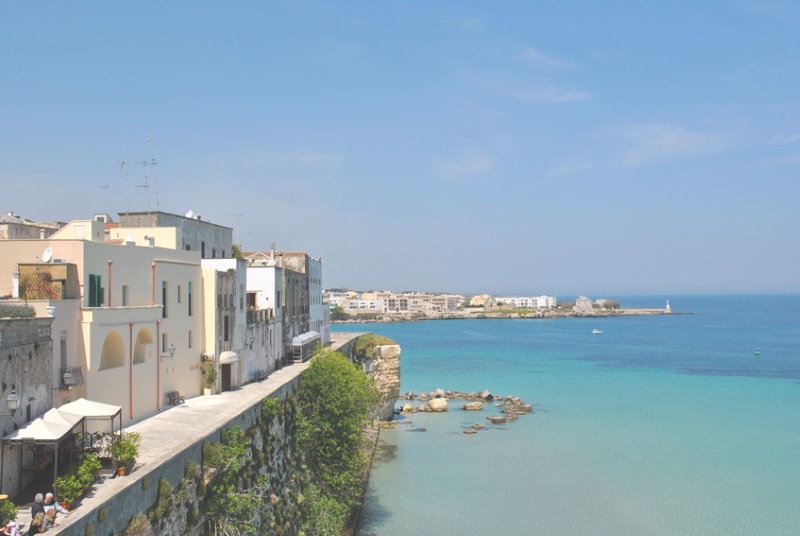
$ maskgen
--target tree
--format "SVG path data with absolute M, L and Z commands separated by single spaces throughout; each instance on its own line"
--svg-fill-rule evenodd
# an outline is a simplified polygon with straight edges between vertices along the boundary
M 232 257 L 236 259 L 244 259 L 240 244 L 232 244 Z
M 346 319 L 348 315 L 347 315 L 342 307 L 337 305 L 331 309 L 331 320 L 342 320 Z
M 337 499 L 349 507 L 357 500 L 362 469 L 365 459 L 362 450 L 363 431 L 369 423 L 380 398 L 372 380 L 361 369 L 351 362 L 341 353 L 322 348 L 314 358 L 306 371 L 301 374 L 298 391 L 300 439 L 305 448 L 307 460 L 321 493 L 325 496 Z

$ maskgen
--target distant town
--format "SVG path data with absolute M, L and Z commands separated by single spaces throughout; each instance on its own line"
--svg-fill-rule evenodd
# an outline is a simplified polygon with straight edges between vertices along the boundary
M 468 296 L 456 294 L 409 292 L 396 293 L 391 291 L 356 291 L 345 289 L 331 289 L 323 292 L 323 301 L 331 306 L 331 322 L 354 322 L 407 321 L 442 318 L 500 318 L 504 317 L 535 318 L 574 316 L 603 316 L 668 314 L 672 312 L 668 301 L 664 308 L 623 308 L 619 301 L 603 298 L 592 300 L 585 296 L 579 296 L 573 301 L 559 302 L 555 296 L 494 296 L 486 294 Z

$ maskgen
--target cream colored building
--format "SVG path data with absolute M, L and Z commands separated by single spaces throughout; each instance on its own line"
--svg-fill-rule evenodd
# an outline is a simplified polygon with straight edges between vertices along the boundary
M 0 293 L 23 299 L 33 283 L 20 281 L 20 268 L 32 264 L 73 266 L 65 272 L 65 287 L 78 289 L 76 296 L 38 295 L 30 303 L 53 314 L 52 334 L 54 359 L 58 360 L 53 372 L 53 388 L 62 387 L 64 368 L 76 368 L 84 382 L 70 390 L 57 388 L 53 406 L 81 397 L 100 402 L 121 406 L 125 421 L 138 421 L 164 408 L 168 403 L 167 392 L 178 391 L 187 398 L 201 393 L 200 360 L 203 349 L 202 277 L 199 252 L 176 249 L 165 237 L 157 246 L 142 233 L 127 230 L 124 238 L 106 244 L 104 224 L 96 220 L 73 221 L 47 239 L 0 241 Z M 48 276 L 44 276 L 43 288 L 48 289 Z

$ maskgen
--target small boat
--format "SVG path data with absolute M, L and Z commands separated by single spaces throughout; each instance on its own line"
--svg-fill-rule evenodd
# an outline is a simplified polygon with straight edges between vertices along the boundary
M 593 329 L 592 332 L 592 334 L 602 334 L 603 332 L 601 330 L 597 329 Z
M 761 354 L 761 352 L 759 348 L 756 348 L 754 352 L 755 357 L 756 356 L 760 356 Z

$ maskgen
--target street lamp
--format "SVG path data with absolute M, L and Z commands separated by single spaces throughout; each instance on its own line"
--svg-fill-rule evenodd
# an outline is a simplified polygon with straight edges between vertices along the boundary
M 0 416 L 13 416 L 19 408 L 20 402 L 20 397 L 16 393 L 13 388 L 11 394 L 6 398 L 8 408 L 11 412 L 9 413 L 0 414 Z

